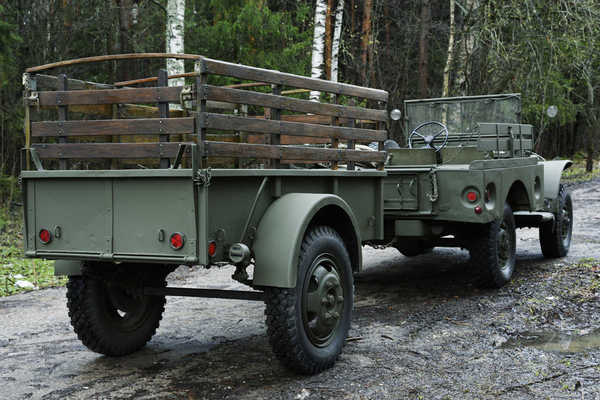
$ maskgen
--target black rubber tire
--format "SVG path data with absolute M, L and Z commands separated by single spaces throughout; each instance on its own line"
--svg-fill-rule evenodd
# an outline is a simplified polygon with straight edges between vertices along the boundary
M 572 210 L 572 200 L 570 194 L 561 183 L 559 190 L 558 198 L 559 204 L 559 212 L 555 216 L 555 221 L 543 223 L 539 228 L 539 237 L 541 249 L 545 258 L 555 258 L 567 256 L 571 244 L 573 219 Z
M 505 203 L 502 219 L 485 225 L 470 242 L 469 249 L 472 263 L 479 273 L 479 278 L 478 282 L 480 286 L 487 287 L 500 288 L 510 281 L 514 271 L 516 262 L 516 241 L 515 222 L 511 207 Z M 505 251 L 499 243 L 502 237 L 498 235 L 506 235 L 506 240 L 505 244 L 509 247 Z M 504 259 L 501 257 L 501 252 L 505 252 Z
M 333 366 L 342 349 L 350 327 L 353 303 L 353 281 L 350 257 L 342 239 L 336 231 L 327 226 L 317 226 L 309 229 L 302 242 L 299 259 L 297 284 L 295 288 L 279 288 L 269 287 L 265 289 L 266 315 L 267 332 L 274 354 L 285 366 L 296 372 L 303 374 L 315 374 Z M 309 337 L 311 333 L 305 327 L 303 308 L 303 294 L 310 284 L 304 284 L 312 278 L 308 274 L 318 260 L 325 254 L 335 261 L 335 268 L 339 276 L 339 289 L 343 291 L 343 300 L 340 305 L 341 310 L 337 324 L 330 334 L 329 340 L 319 346 L 312 341 Z
M 100 278 L 83 275 L 83 276 L 70 276 L 67 285 L 67 303 L 71 324 L 80 341 L 91 350 L 109 356 L 121 356 L 133 353 L 143 347 L 152 337 L 158 328 L 166 302 L 164 296 L 142 296 L 135 299 L 139 308 L 135 313 L 127 313 L 119 314 L 111 299 L 106 281 Z M 166 285 L 165 280 L 162 276 L 158 282 L 154 282 L 153 286 Z

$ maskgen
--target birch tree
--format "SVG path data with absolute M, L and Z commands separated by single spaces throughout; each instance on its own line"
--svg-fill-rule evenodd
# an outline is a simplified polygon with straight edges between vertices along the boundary
M 331 59 L 331 71 L 330 76 L 332 81 L 337 82 L 338 80 L 338 65 L 340 45 L 341 41 L 342 23 L 344 8 L 344 0 L 338 0 L 338 2 L 335 13 L 335 21 L 332 44 Z
M 325 27 L 327 12 L 327 0 L 317 0 L 315 8 L 314 29 L 311 63 L 311 78 L 321 78 L 323 74 L 324 55 L 325 47 Z M 309 99 L 313 101 L 319 101 L 320 93 L 319 91 L 311 91 L 310 94 Z
M 443 80 L 442 97 L 448 97 L 450 90 L 450 73 L 453 62 L 454 49 L 455 23 L 455 0 L 450 0 L 450 10 L 449 33 L 448 46 L 447 55 L 447 59 L 443 74 Z
M 185 6 L 185 0 L 168 0 L 167 7 L 166 41 L 166 53 L 184 53 L 184 28 Z M 167 71 L 168 75 L 180 74 L 184 73 L 184 60 L 167 59 Z M 169 86 L 182 86 L 186 83 L 184 78 L 178 78 L 169 80 Z

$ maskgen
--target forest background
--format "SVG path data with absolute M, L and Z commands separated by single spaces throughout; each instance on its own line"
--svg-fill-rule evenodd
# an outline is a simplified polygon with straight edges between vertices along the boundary
M 600 3 L 594 0 L 178 0 L 1 0 L 0 10 L 0 208 L 15 201 L 20 163 L 19 149 L 24 146 L 21 74 L 28 67 L 55 61 L 96 55 L 137 52 L 164 52 L 169 43 L 167 23 L 178 5 L 185 39 L 184 51 L 232 62 L 384 89 L 390 92 L 389 109 L 400 108 L 404 99 L 500 93 L 523 93 L 522 122 L 536 126 L 536 151 L 546 157 L 577 157 L 587 160 L 586 167 L 591 172 L 600 134 Z M 113 63 L 70 69 L 71 76 L 99 82 L 113 82 L 156 75 L 162 61 L 132 62 L 124 68 Z M 398 123 L 391 127 L 394 138 L 402 142 L 404 133 Z M 558 117 L 551 119 L 545 114 L 549 105 L 558 106 Z

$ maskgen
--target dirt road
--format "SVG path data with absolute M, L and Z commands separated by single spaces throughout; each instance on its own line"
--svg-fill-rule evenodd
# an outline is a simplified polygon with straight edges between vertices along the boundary
M 574 191 L 575 231 L 570 256 L 557 260 L 543 260 L 538 246 L 536 230 L 523 230 L 518 233 L 517 273 L 512 282 L 501 290 L 478 291 L 466 251 L 437 249 L 431 254 L 410 259 L 401 256 L 396 250 L 364 248 L 365 271 L 356 278 L 356 299 L 351 337 L 335 368 L 313 377 L 296 376 L 281 367 L 271 353 L 266 336 L 262 303 L 221 300 L 169 298 L 165 315 L 156 336 L 144 350 L 124 358 L 107 358 L 88 351 L 74 336 L 66 313 L 65 288 L 43 290 L 0 299 L 0 399 L 112 399 L 127 398 L 150 399 L 209 399 L 232 398 L 255 399 L 385 398 L 402 399 L 546 399 L 600 399 L 600 226 L 600 180 L 578 186 Z M 206 270 L 181 268 L 170 278 L 172 285 L 240 288 L 230 278 L 232 268 Z

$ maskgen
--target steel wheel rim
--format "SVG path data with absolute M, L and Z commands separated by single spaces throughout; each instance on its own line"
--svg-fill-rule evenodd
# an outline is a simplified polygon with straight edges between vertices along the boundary
M 106 312 L 112 324 L 120 330 L 129 332 L 137 330 L 145 322 L 149 298 L 145 296 L 141 296 L 131 293 L 124 289 L 116 285 L 110 285 L 104 284 L 106 293 Z
M 507 229 L 507 225 L 505 220 L 502 221 L 499 227 L 497 238 L 497 249 L 498 263 L 502 272 L 506 274 L 508 273 L 511 267 L 511 240 L 509 232 Z
M 565 247 L 568 247 L 571 239 L 572 223 L 572 208 L 569 203 L 565 202 L 561 211 L 560 219 L 561 217 L 560 231 L 561 239 Z
M 344 297 L 342 283 L 338 265 L 331 254 L 322 254 L 314 259 L 307 272 L 302 290 L 302 319 L 304 329 L 310 342 L 317 347 L 325 347 L 330 344 L 341 321 L 344 307 Z

